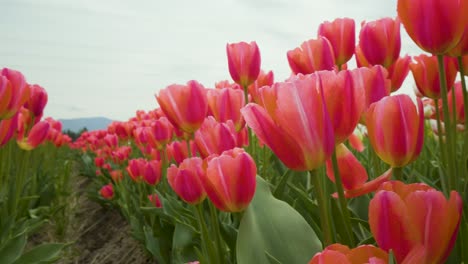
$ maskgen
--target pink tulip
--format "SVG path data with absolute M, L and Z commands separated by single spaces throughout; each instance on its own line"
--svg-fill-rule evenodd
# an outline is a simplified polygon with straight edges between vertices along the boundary
M 333 48 L 335 59 L 335 65 L 339 66 L 344 64 L 351 59 L 352 55 L 353 57 L 355 42 L 355 23 L 353 19 L 347 18 L 338 18 L 331 22 L 325 22 L 320 25 L 318 31 L 318 36 L 326 37 L 330 42 Z
M 241 90 L 225 88 L 226 89 L 214 89 L 208 90 L 207 95 L 208 103 L 210 111 L 216 120 L 221 123 L 231 120 L 236 126 L 236 130 L 240 130 L 244 125 L 245 123 L 240 112 L 240 110 L 245 104 L 244 92 Z
M 113 184 L 109 184 L 102 187 L 99 192 L 102 197 L 108 200 L 112 199 L 114 196 Z
M 39 118 L 42 116 L 43 112 L 48 100 L 48 96 L 46 90 L 42 87 L 36 84 L 30 86 L 30 93 L 31 93 L 29 98 L 27 102 L 26 100 L 25 107 L 30 111 L 31 111 L 34 116 L 34 117 Z
M 234 81 L 243 87 L 246 87 L 254 82 L 257 78 L 259 74 L 261 61 L 260 52 L 258 47 L 255 41 L 249 43 L 243 42 L 231 44 L 226 44 L 226 49 L 228 60 L 229 71 L 231 76 Z
M 17 143 L 19 147 L 25 150 L 31 150 L 35 148 L 39 145 L 43 143 L 47 138 L 48 132 L 50 128 L 50 124 L 44 121 L 40 121 L 32 127 L 28 134 L 17 138 Z
M 334 69 L 335 63 L 335 58 L 332 46 L 327 38 L 323 37 L 318 37 L 318 39 L 313 39 L 302 43 L 301 47 L 287 52 L 287 56 L 290 67 L 293 73 L 296 74 L 300 73 L 303 74 L 309 74 L 321 70 L 330 70 Z
M 205 158 L 212 154 L 220 154 L 224 151 L 231 149 L 237 146 L 237 141 L 236 134 L 235 130 L 230 128 L 227 124 L 223 123 L 219 123 L 212 117 L 207 117 L 201 127 L 195 134 L 195 142 L 202 158 Z
M 5 119 L 9 119 L 15 115 L 23 105 L 30 97 L 30 88 L 27 84 L 23 75 L 18 71 L 12 70 L 7 68 L 3 68 L 0 72 L 0 120 Z
M 175 165 L 171 165 L 167 170 L 167 177 L 169 184 L 178 196 L 183 200 L 188 203 L 193 205 L 201 203 L 206 197 L 206 193 L 204 188 L 202 184 L 202 178 L 204 177 L 205 173 L 202 166 L 203 160 L 197 157 L 187 158 L 177 168 Z

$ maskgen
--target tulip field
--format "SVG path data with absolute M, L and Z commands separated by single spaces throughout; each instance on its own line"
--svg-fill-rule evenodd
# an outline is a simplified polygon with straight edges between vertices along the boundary
M 291 75 L 285 80 L 276 80 L 273 71 L 262 69 L 261 50 L 255 41 L 226 44 L 226 75 L 232 79 L 204 85 L 194 79 L 155 90 L 155 110 L 137 110 L 135 116 L 126 121 L 115 121 L 104 130 L 85 131 L 75 141 L 63 133 L 61 122 L 42 115 L 48 100 L 46 89 L 36 84 L 29 84 L 20 69 L 3 68 L 0 72 L 0 264 L 43 263 L 141 263 L 120 258 L 80 261 L 72 257 L 84 253 L 77 249 L 80 235 L 68 236 L 73 229 L 72 204 L 80 204 L 73 197 L 73 188 L 79 188 L 86 200 L 121 219 L 125 227 L 120 235 L 130 238 L 144 255 L 145 263 L 238 263 L 242 264 L 415 263 L 468 263 L 468 128 L 468 96 L 466 84 L 468 73 L 468 1 L 446 1 L 397 0 L 398 17 L 363 22 L 359 28 L 352 18 L 339 18 L 319 24 L 316 35 L 285 52 L 285 62 L 290 65 Z M 400 30 L 405 30 L 422 52 L 417 56 L 402 55 Z M 405 82 L 415 86 L 413 95 L 397 92 Z M 85 236 L 91 240 L 99 234 L 99 228 Z

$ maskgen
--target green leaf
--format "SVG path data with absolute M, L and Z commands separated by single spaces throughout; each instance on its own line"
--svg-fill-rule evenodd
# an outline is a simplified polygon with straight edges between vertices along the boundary
M 25 247 L 27 238 L 26 233 L 23 233 L 9 240 L 0 248 L 0 263 L 4 264 L 8 264 L 12 263 L 19 258 Z
M 198 235 L 189 228 L 183 224 L 177 223 L 175 226 L 175 230 L 173 235 L 172 256 L 172 263 L 186 263 L 192 261 L 198 260 L 197 252 L 195 250 L 196 247 L 199 247 L 199 243 L 197 243 L 197 239 Z
M 50 263 L 58 259 L 62 250 L 66 245 L 62 243 L 51 243 L 47 244 L 43 244 L 35 247 L 29 251 L 25 253 L 18 259 L 13 264 L 27 264 L 44 263 L 42 262 Z
M 166 263 L 166 262 L 160 253 L 160 247 L 158 239 L 154 237 L 153 233 L 150 227 L 144 226 L 145 244 L 146 249 L 155 257 L 158 262 L 162 264 Z
M 273 197 L 268 185 L 261 177 L 257 176 L 257 188 L 254 198 L 244 214 L 240 224 L 237 241 L 237 260 L 239 264 L 248 264 L 252 263 L 261 264 L 270 264 L 272 260 L 282 263 L 306 263 L 318 252 L 322 249 L 320 241 L 313 230 L 299 213 L 286 203 Z

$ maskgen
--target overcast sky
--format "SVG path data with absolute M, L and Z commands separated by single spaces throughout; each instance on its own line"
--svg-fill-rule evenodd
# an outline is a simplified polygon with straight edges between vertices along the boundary
M 255 40 L 260 48 L 263 69 L 274 71 L 276 80 L 283 80 L 291 74 L 286 57 L 286 52 L 299 46 L 304 41 L 316 37 L 317 28 L 321 22 L 341 17 L 355 18 L 358 33 L 360 21 L 396 16 L 396 0 L 200 0 L 196 1 L 170 0 L 98 0 L 0 0 L 2 32 L 0 36 L 0 67 L 8 67 L 21 71 L 29 83 L 36 83 L 47 89 L 49 100 L 45 114 L 57 118 L 66 118 L 104 116 L 117 120 L 125 120 L 133 116 L 138 109 L 148 110 L 157 107 L 154 95 L 171 83 L 182 83 L 195 78 L 207 87 L 213 87 L 216 81 L 230 79 L 225 51 L 226 43 Z M 420 52 L 406 35 L 402 26 L 403 39 L 402 52 L 417 56 Z M 410 92 L 412 87 L 405 87 Z

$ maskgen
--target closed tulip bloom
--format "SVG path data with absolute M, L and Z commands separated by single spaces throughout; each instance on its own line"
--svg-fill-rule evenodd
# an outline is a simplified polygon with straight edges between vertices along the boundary
M 44 121 L 39 121 L 41 122 L 36 123 L 31 129 L 28 134 L 18 138 L 17 143 L 19 147 L 25 150 L 31 150 L 35 148 L 44 142 L 47 138 L 49 129 L 50 129 L 50 124 Z
M 150 201 L 152 205 L 153 205 L 157 208 L 162 208 L 162 204 L 159 198 L 159 196 L 155 193 L 153 194 L 151 194 L 147 196 L 149 201 Z
M 355 48 L 355 58 L 357 66 L 358 67 L 370 67 L 372 66 L 367 60 L 362 51 L 361 47 L 358 44 Z
M 186 158 L 177 168 L 175 165 L 171 165 L 167 170 L 167 177 L 169 184 L 178 196 L 183 200 L 188 203 L 193 205 L 201 203 L 206 197 L 206 193 L 201 180 L 205 173 L 202 166 L 203 160 L 198 157 Z
M 423 54 L 418 56 L 414 57 L 415 62 L 409 64 L 418 90 L 422 95 L 433 99 L 437 99 L 441 98 L 440 76 L 439 74 L 437 56 L 428 56 Z M 447 89 L 450 90 L 454 83 L 456 76 L 457 72 L 457 68 L 455 60 L 445 56 L 444 61 L 446 80 Z
M 378 245 L 387 252 L 392 250 L 398 263 L 444 263 L 453 247 L 455 242 L 462 213 L 462 200 L 458 192 L 452 191 L 448 200 L 441 192 L 423 185 L 407 185 L 401 182 L 397 184 L 388 182 L 383 184 L 382 190 L 376 193 L 369 206 L 369 222 L 371 230 Z
M 468 55 L 468 23 L 465 27 L 465 30 L 463 36 L 457 45 L 448 52 L 448 55 L 451 56 L 455 56 L 453 57 Z
M 128 165 L 126 169 L 129 175 L 132 179 L 133 181 L 138 182 L 142 180 L 143 178 L 143 174 L 142 172 L 145 164 L 145 160 L 143 158 L 139 158 L 137 159 L 133 159 L 129 160 Z
M 398 18 L 394 19 L 390 18 L 383 18 L 378 20 L 365 23 L 363 23 L 359 36 L 359 45 L 364 56 L 371 65 L 381 65 L 388 68 L 391 65 L 398 59 L 401 48 L 400 27 L 400 22 Z
M 23 75 L 18 71 L 12 70 L 7 68 L 3 68 L 0 72 L 0 119 L 8 119 L 14 116 L 29 98 L 30 96 L 30 88 L 27 84 Z
M 162 162 L 158 160 L 152 160 L 150 161 L 146 161 L 146 163 L 143 168 L 142 175 L 143 173 L 143 180 L 148 184 L 153 186 L 159 183 L 161 179 L 162 174 L 161 172 Z
M 464 124 L 465 122 L 464 102 L 463 93 L 463 88 L 461 84 L 461 82 L 456 82 L 453 89 L 448 93 L 448 107 L 449 113 L 452 118 L 450 119 L 453 119 L 453 115 L 455 118 L 455 122 L 458 124 Z M 442 102 L 440 102 L 439 105 L 441 117 L 442 121 L 444 118 L 442 111 Z M 455 113 L 454 115 L 454 111 L 455 109 Z M 455 93 L 455 95 L 452 94 Z M 455 101 L 454 99 L 455 96 Z
M 378 264 L 384 264 L 388 263 L 389 256 L 385 251 L 372 245 L 363 245 L 356 247 L 358 248 L 350 249 L 346 245 L 337 244 L 332 244 L 324 249 L 322 252 L 316 254 L 308 264 L 334 264 L 338 263 L 349 264 L 359 264 L 363 263 Z
M 254 195 L 256 187 L 256 174 L 257 170 L 255 162 L 251 156 L 241 148 L 237 148 L 223 152 L 220 156 L 215 155 L 208 158 L 207 162 L 206 173 L 202 178 L 202 182 L 208 196 L 211 201 L 219 210 L 227 212 L 239 212 L 244 210 L 250 203 Z
M 261 141 L 271 149 L 288 168 L 302 171 L 315 169 L 322 165 L 332 154 L 335 143 L 333 133 L 333 125 L 328 114 L 322 92 L 322 85 L 317 73 L 281 83 L 276 83 L 270 87 L 264 87 L 260 89 L 264 107 L 251 103 L 244 107 L 241 111 L 248 125 Z
M 31 111 L 34 116 L 39 118 L 42 116 L 43 112 L 48 100 L 48 96 L 47 93 L 44 88 L 36 84 L 30 86 L 30 96 L 28 100 L 27 102 L 26 100 L 25 107 L 30 111 Z
M 434 54 L 444 54 L 457 45 L 462 37 L 466 26 L 468 22 L 468 16 L 466 16 L 466 10 L 468 10 L 468 2 L 457 0 L 398 0 L 397 9 L 398 15 L 408 34 L 419 47 L 427 52 Z
M 205 88 L 199 83 L 193 80 L 184 85 L 173 84 L 160 91 L 158 96 L 156 98 L 162 110 L 166 116 L 173 125 L 181 130 L 190 134 L 196 131 L 201 125 L 206 116 L 208 110 L 208 106 Z
M 200 129 L 195 133 L 195 142 L 202 158 L 206 158 L 212 154 L 220 154 L 224 151 L 235 148 L 237 144 L 236 136 L 236 132 L 231 130 L 227 124 L 217 122 L 212 116 L 206 118 Z
M 338 73 L 331 71 L 321 71 L 317 73 L 323 85 L 323 91 L 327 109 L 330 116 L 330 119 L 333 124 L 333 128 L 335 139 L 335 144 L 339 144 L 343 142 L 352 134 L 358 123 L 365 107 L 365 92 L 363 87 L 355 85 L 352 74 L 350 71 L 345 70 Z
M 102 187 L 99 192 L 102 197 L 108 200 L 112 199 L 114 196 L 113 184 L 109 184 Z
M 226 49 L 228 60 L 228 65 L 230 74 L 233 80 L 237 83 L 243 87 L 246 87 L 254 82 L 257 78 L 259 74 L 260 70 L 261 58 L 259 49 L 255 41 L 249 43 L 243 42 L 235 43 L 226 45 Z
M 424 134 L 424 118 L 423 105 L 419 97 L 417 100 L 417 107 L 413 102 L 409 96 L 403 94 L 399 95 L 386 97 L 378 102 L 371 105 L 368 111 L 366 121 L 370 143 L 380 158 L 385 162 L 393 167 L 403 167 L 417 158 L 421 152 Z
M 335 65 L 335 57 L 332 46 L 327 38 L 323 37 L 318 37 L 318 39 L 312 39 L 302 43 L 301 47 L 288 51 L 287 54 L 288 61 L 291 69 L 294 74 L 309 74 L 321 70 L 333 70 Z
M 355 42 L 355 23 L 353 19 L 349 18 L 338 18 L 331 22 L 325 22 L 320 25 L 318 31 L 318 36 L 322 36 L 327 38 L 330 42 L 333 48 L 335 59 L 335 63 L 337 66 L 341 66 L 351 59 L 352 55 L 353 57 Z
M 226 122 L 230 119 L 235 125 L 237 130 L 239 130 L 243 127 L 245 123 L 243 118 L 239 110 L 245 105 L 244 91 L 237 89 L 233 89 L 225 88 L 223 89 L 212 89 L 208 90 L 207 95 L 208 103 L 210 111 L 216 120 L 221 123 Z
M 409 66 L 411 61 L 411 57 L 407 55 L 399 58 L 388 68 L 389 78 L 391 81 L 391 93 L 397 91 L 402 85 L 410 70 Z
M 145 128 L 143 132 L 148 143 L 154 148 L 161 150 L 172 140 L 173 134 L 173 126 L 166 117 L 161 117 L 154 122 L 153 122 L 149 128 Z
M 166 152 L 168 160 L 173 160 L 177 163 L 179 164 L 188 157 L 189 157 L 189 150 L 186 142 L 182 141 L 173 141 L 166 146 Z M 194 141 L 190 141 L 190 156 L 195 156 L 197 152 Z

